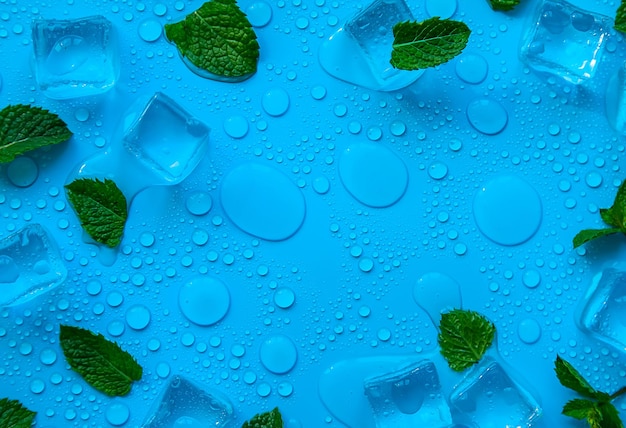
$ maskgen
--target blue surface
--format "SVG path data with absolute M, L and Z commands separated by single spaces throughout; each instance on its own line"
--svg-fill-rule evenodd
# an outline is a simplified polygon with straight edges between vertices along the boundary
M 519 57 L 539 2 L 526 0 L 511 13 L 493 12 L 484 0 L 409 1 L 412 15 L 421 20 L 438 10 L 466 23 L 472 31 L 467 48 L 453 61 L 398 82 L 411 85 L 387 92 L 367 88 L 372 71 L 358 75 L 358 51 L 345 52 L 340 78 L 355 78 L 362 87 L 331 76 L 324 68 L 339 57 L 327 48 L 333 34 L 341 49 L 354 46 L 339 29 L 369 2 L 318 0 L 239 0 L 254 24 L 261 51 L 258 73 L 240 83 L 225 83 L 202 78 L 188 69 L 160 29 L 199 8 L 201 2 L 51 2 L 0 1 L 0 106 L 19 103 L 39 105 L 61 115 L 75 135 L 69 142 L 31 152 L 0 168 L 0 240 L 28 225 L 42 224 L 55 242 L 68 275 L 63 283 L 25 303 L 0 309 L 0 396 L 19 400 L 37 413 L 37 427 L 142 426 L 169 384 L 178 374 L 232 402 L 236 427 L 256 413 L 280 406 L 288 428 L 313 427 L 376 426 L 362 383 L 426 359 L 434 362 L 446 400 L 463 377 L 448 370 L 437 351 L 435 322 L 441 309 L 457 306 L 482 312 L 496 324 L 498 341 L 492 353 L 530 385 L 543 411 L 532 427 L 580 427 L 581 423 L 561 415 L 561 407 L 575 395 L 558 384 L 553 368 L 557 353 L 567 359 L 597 388 L 613 393 L 626 383 L 625 352 L 578 328 L 581 303 L 598 274 L 626 256 L 626 238 L 620 233 L 572 250 L 572 238 L 581 229 L 603 227 L 598 210 L 610 206 L 624 175 L 625 138 L 611 126 L 624 128 L 620 103 L 625 52 L 623 37 L 610 29 L 592 76 L 576 86 L 556 75 L 537 73 Z M 121 72 L 114 88 L 98 96 L 60 100 L 47 98 L 35 80 L 30 22 L 34 19 L 72 19 L 103 14 L 117 33 Z M 155 182 L 132 163 L 111 162 L 111 148 L 120 147 L 128 108 L 160 91 L 191 116 L 211 128 L 208 151 L 181 183 L 144 187 Z M 102 333 L 135 356 L 145 371 L 128 396 L 113 399 L 94 390 L 67 366 L 58 342 L 59 324 L 77 325 Z M 62 187 L 92 160 L 91 174 L 126 174 L 132 202 L 122 244 L 114 251 L 103 249 L 85 236 Z M 572 3 L 600 15 L 613 16 L 615 6 L 599 0 L 580 0 Z M 576 16 L 579 33 L 590 22 L 586 15 Z M 149 132 L 153 138 L 173 138 L 175 134 Z M 1 278 L 15 277 L 15 271 L 2 271 Z M 622 399 L 615 402 L 624 417 Z

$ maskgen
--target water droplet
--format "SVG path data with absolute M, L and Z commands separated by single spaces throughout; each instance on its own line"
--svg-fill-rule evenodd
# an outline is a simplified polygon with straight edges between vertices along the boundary
M 203 192 L 196 192 L 189 196 L 186 201 L 186 207 L 189 212 L 194 215 L 199 216 L 207 214 L 211 210 L 212 206 L 212 199 L 210 194 Z
M 293 387 L 291 383 L 286 382 L 282 382 L 278 384 L 278 394 L 283 397 L 288 397 L 292 395 L 293 391 Z
M 429 168 L 428 169 L 428 173 L 431 177 L 432 178 L 438 180 L 442 179 L 446 176 L 448 172 L 448 168 L 447 167 L 444 163 L 440 162 L 436 162 L 432 164 L 431 164 Z
M 144 41 L 149 42 L 153 42 L 157 40 L 161 37 L 162 31 L 162 27 L 159 22 L 153 19 L 149 19 L 144 21 L 139 25 L 138 30 L 139 35 Z
M 445 274 L 437 272 L 430 272 L 422 275 L 417 281 L 413 288 L 413 297 L 415 301 L 429 316 L 435 325 L 439 325 L 440 316 L 442 312 L 451 310 L 461 308 L 461 293 L 459 284 L 451 277 Z
M 43 350 L 42 350 L 40 354 L 40 361 L 45 365 L 52 365 L 56 362 L 57 358 L 57 354 L 56 353 L 53 349 L 48 348 Z
M 326 194 L 330 189 L 330 182 L 326 177 L 320 176 L 322 177 L 316 177 L 313 181 L 313 190 L 319 194 Z
M 456 64 L 456 72 L 458 77 L 466 83 L 475 84 L 479 84 L 487 77 L 488 69 L 488 63 L 482 56 L 475 54 L 469 54 L 467 55 L 462 55 Z
M 528 344 L 532 344 L 537 342 L 541 336 L 541 328 L 539 324 L 535 319 L 528 318 L 521 321 L 518 326 L 518 335 L 521 341 Z
M 524 272 L 522 279 L 523 282 L 526 287 L 531 288 L 535 288 L 540 284 L 541 280 L 541 276 L 539 272 L 535 270 L 531 270 Z
M 275 169 L 261 164 L 253 163 L 246 163 L 235 168 L 228 173 L 223 180 L 220 194 L 222 205 L 229 218 L 242 230 L 254 236 L 273 241 L 284 240 L 296 233 L 304 221 L 306 209 L 303 195 L 287 176 Z
M 284 89 L 280 88 L 274 88 L 264 93 L 262 100 L 262 105 L 267 114 L 277 117 L 282 115 L 286 113 L 289 107 L 290 102 L 288 93 Z
M 142 305 L 136 305 L 129 308 L 126 313 L 126 321 L 129 326 L 130 327 L 135 330 L 141 330 L 147 327 L 150 321 L 151 317 L 150 312 L 148 308 Z
M 39 394 L 43 392 L 45 388 L 45 383 L 43 380 L 39 379 L 33 379 L 30 384 L 30 390 L 35 394 Z
M 10 182 L 17 187 L 24 188 L 31 186 L 35 182 L 38 177 L 38 168 L 35 162 L 31 158 L 25 157 L 19 157 L 10 162 L 7 168 L 7 176 Z
M 205 326 L 214 324 L 221 320 L 227 313 L 230 305 L 230 297 L 228 289 L 226 285 L 218 279 L 210 277 L 197 277 L 181 287 L 179 294 L 179 305 L 184 316 L 192 322 L 198 325 Z
M 453 16 L 457 8 L 457 0 L 426 0 L 426 9 L 429 16 L 433 17 L 437 16 L 444 20 Z
M 107 420 L 111 425 L 116 426 L 121 426 L 125 424 L 128 420 L 130 416 L 130 411 L 128 407 L 124 404 L 120 402 L 113 402 L 107 409 L 105 415 Z
M 278 335 L 267 339 L 263 342 L 260 348 L 260 360 L 264 367 L 271 372 L 277 374 L 284 374 L 292 370 L 296 363 L 297 359 L 297 350 L 291 339 L 283 335 Z
M 542 212 L 541 200 L 533 187 L 525 181 L 515 176 L 502 176 L 492 180 L 482 187 L 474 199 L 474 216 L 477 226 L 483 234 L 496 243 L 503 245 L 518 245 L 530 239 L 537 231 L 541 222 Z
M 602 183 L 603 179 L 601 175 L 599 173 L 595 172 L 590 172 L 586 177 L 585 182 L 586 180 L 587 185 L 592 188 L 596 188 L 600 186 Z
M 242 116 L 238 115 L 234 115 L 226 119 L 223 126 L 226 133 L 233 138 L 239 139 L 244 137 L 247 135 L 249 128 L 248 121 Z
M 246 14 L 252 26 L 259 28 L 263 27 L 269 23 L 271 19 L 272 15 L 272 9 L 270 5 L 262 1 L 258 1 L 250 5 L 246 10 Z
M 107 328 L 108 333 L 112 336 L 117 337 L 121 336 L 125 331 L 125 324 L 122 322 L 118 320 L 113 320 L 115 321 L 110 322 Z
M 311 96 L 316 100 L 320 100 L 324 98 L 325 97 L 327 92 L 325 87 L 321 86 L 314 86 L 311 90 Z
M 90 116 L 90 111 L 85 108 L 79 108 L 75 110 L 74 115 L 74 116 L 78 122 L 84 122 L 88 120 Z
M 371 207 L 385 207 L 395 204 L 404 194 L 408 184 L 408 172 L 402 160 L 382 145 L 371 143 L 358 143 L 350 146 L 343 152 L 339 165 L 339 172 L 341 180 L 347 191 L 360 202 Z
M 283 309 L 287 309 L 293 305 L 295 301 L 295 293 L 290 288 L 282 287 L 277 289 L 274 295 L 274 301 L 277 306 Z
M 359 261 L 359 269 L 364 272 L 369 272 L 373 269 L 374 265 L 374 263 L 371 259 L 367 258 L 364 258 Z
M 487 135 L 494 135 L 499 133 L 506 127 L 508 120 L 508 115 L 505 109 L 498 102 L 484 99 L 474 101 L 467 106 L 467 116 L 470 123 L 476 130 Z

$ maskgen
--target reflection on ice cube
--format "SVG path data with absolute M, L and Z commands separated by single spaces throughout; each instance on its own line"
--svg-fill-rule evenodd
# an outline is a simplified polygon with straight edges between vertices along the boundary
M 147 103 L 130 112 L 124 117 L 123 124 L 124 129 L 123 146 L 133 159 L 143 164 L 156 176 L 156 181 L 151 184 L 176 184 L 186 178 L 197 165 L 205 154 L 208 148 L 209 128 L 203 123 L 191 115 L 167 95 L 157 92 Z
M 455 422 L 482 428 L 529 428 L 541 414 L 541 409 L 537 401 L 529 391 L 517 382 L 513 380 L 498 362 L 490 357 L 485 357 L 480 363 L 472 368 L 461 382 L 455 387 L 450 399 L 453 415 Z
M 612 20 L 608 17 L 584 10 L 564 1 L 556 0 L 544 0 L 540 4 L 531 24 L 522 41 L 521 55 L 522 59 L 531 68 L 538 72 L 554 74 L 574 84 L 579 84 L 593 77 L 603 54 L 603 47 L 609 35 L 612 24 Z
M 592 284 L 581 304 L 576 320 L 579 328 L 600 340 L 626 352 L 626 324 L 624 315 L 626 311 L 626 264 L 620 264 L 607 268 L 594 277 Z
M 25 302 L 55 287 L 64 281 L 67 271 L 60 257 L 56 244 L 45 229 L 40 224 L 32 224 L 0 240 L 0 307 L 13 305 Z
M 225 428 L 231 426 L 234 419 L 232 405 L 228 399 L 215 392 L 210 392 L 201 388 L 193 382 L 180 376 L 174 376 L 165 389 L 158 407 L 153 408 L 142 428 L 191 428 L 210 427 Z
M 53 20 L 37 19 L 32 24 L 32 34 L 34 53 L 34 66 L 37 83 L 44 94 L 53 99 L 67 99 L 104 93 L 113 87 L 119 75 L 119 60 L 113 25 L 104 16 L 92 16 L 74 20 Z
M 452 422 L 449 408 L 441 392 L 441 387 L 435 365 L 427 360 L 413 363 L 393 372 L 371 378 L 365 381 L 365 393 L 373 410 L 377 428 L 410 428 L 414 427 L 447 428 Z
M 399 22 L 415 19 L 409 8 L 404 0 L 374 0 L 371 4 L 351 19 L 322 45 L 319 56 L 322 67 L 330 74 L 336 78 L 374 90 L 390 91 L 400 89 L 413 83 L 423 74 L 423 70 L 411 71 L 401 70 L 393 68 L 390 63 L 393 41 L 393 26 Z

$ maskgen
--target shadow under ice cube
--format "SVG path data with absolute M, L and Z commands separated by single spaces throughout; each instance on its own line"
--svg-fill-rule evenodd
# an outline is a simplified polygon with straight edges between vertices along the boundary
M 478 428 L 530 428 L 542 411 L 534 396 L 524 387 L 512 379 L 499 363 L 490 357 L 485 357 L 480 363 L 472 368 L 461 382 L 455 387 L 450 399 L 454 421 Z
M 588 290 L 579 310 L 576 321 L 580 329 L 590 334 L 596 338 L 626 352 L 626 265 L 607 268 L 594 277 L 592 284 Z
M 523 61 L 532 69 L 538 72 L 552 74 L 560 77 L 573 84 L 580 84 L 593 77 L 601 60 L 604 49 L 604 45 L 609 36 L 613 21 L 608 17 L 584 10 L 564 1 L 554 0 L 544 0 L 540 4 L 531 24 L 522 41 L 521 56 Z
M 45 229 L 40 224 L 32 224 L 0 240 L 0 307 L 16 305 L 27 301 L 55 287 L 64 281 L 67 271 L 65 266 L 61 260 L 56 244 Z
M 46 96 L 55 99 L 66 99 L 101 94 L 112 88 L 119 77 L 119 60 L 114 30 L 111 22 L 102 16 L 93 16 L 74 20 L 55 20 L 37 19 L 32 24 L 32 34 L 34 53 L 34 66 L 37 83 Z
M 158 406 L 148 417 L 142 428 L 199 428 L 210 427 L 223 428 L 232 426 L 234 418 L 232 405 L 228 399 L 215 392 L 210 392 L 201 388 L 193 382 L 180 376 L 174 376 L 166 387 Z
M 407 366 L 399 370 L 365 380 L 365 392 L 375 415 L 376 428 L 412 428 L 416 427 L 445 428 L 449 427 L 452 422 L 449 408 L 441 392 L 441 387 L 438 375 L 434 364 L 427 359 Z

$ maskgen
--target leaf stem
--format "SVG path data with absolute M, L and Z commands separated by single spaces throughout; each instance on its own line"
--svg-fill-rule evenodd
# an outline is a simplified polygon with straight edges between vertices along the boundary
M 611 401 L 623 394 L 626 393 L 626 386 L 624 386 L 617 391 L 611 395 L 610 394 L 610 399 Z

